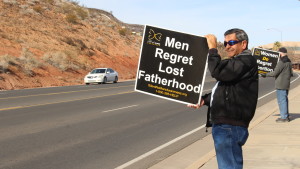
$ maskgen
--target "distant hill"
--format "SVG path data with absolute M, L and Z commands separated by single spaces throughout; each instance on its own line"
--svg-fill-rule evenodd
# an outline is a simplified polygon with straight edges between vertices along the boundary
M 95 14 L 96 16 L 100 14 L 105 17 L 108 17 L 109 18 L 123 27 L 125 27 L 132 33 L 134 32 L 138 34 L 142 35 L 142 34 L 144 30 L 144 26 L 142 25 L 135 24 L 131 24 L 125 23 L 116 18 L 113 14 L 104 10 L 92 8 L 88 8 L 88 9 L 90 13 L 91 14 Z
M 38 87 L 72 85 L 83 84 L 83 76 L 93 68 L 102 67 L 110 67 L 116 69 L 119 73 L 121 80 L 134 78 L 136 73 L 143 29 L 143 25 L 130 24 L 124 23 L 116 18 L 109 12 L 98 9 L 90 9 L 80 6 L 76 1 L 60 0 L 0 0 L 0 88 L 5 90 L 14 89 Z
M 281 46 L 284 47 L 286 47 L 288 51 L 288 55 L 292 61 L 292 62 L 296 63 L 300 63 L 300 42 L 296 42 L 284 41 L 285 42 L 281 42 Z M 266 49 L 272 49 L 274 45 L 274 43 L 269 43 L 271 44 L 262 45 L 261 47 L 265 48 Z

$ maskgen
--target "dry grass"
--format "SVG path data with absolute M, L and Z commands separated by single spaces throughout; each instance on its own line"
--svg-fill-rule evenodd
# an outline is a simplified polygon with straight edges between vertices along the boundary
M 82 20 L 86 19 L 89 15 L 89 14 L 88 10 L 87 10 L 82 7 L 78 5 L 78 2 L 72 1 L 71 2 L 73 3 L 65 3 L 62 8 L 63 13 L 67 14 L 66 15 L 66 20 L 70 23 L 76 24 L 79 23 L 80 20 Z
M 16 60 L 15 57 L 11 56 L 7 54 L 5 55 L 0 56 L 0 73 L 5 73 L 10 71 L 9 69 L 11 65 L 15 65 L 16 64 Z
M 49 52 L 45 54 L 42 58 L 44 61 L 57 68 L 61 70 L 61 71 L 76 70 L 80 69 L 80 66 L 77 65 L 79 64 L 64 52 L 60 51 L 55 51 L 57 52 Z
M 35 74 L 33 70 L 35 68 L 41 68 L 43 65 L 40 61 L 35 58 L 33 53 L 27 48 L 23 48 L 21 54 L 20 59 L 19 57 L 19 62 L 22 68 L 23 68 L 23 72 L 28 76 L 35 76 Z
M 8 54 L 0 56 L 0 73 L 3 73 L 12 72 L 12 67 L 16 67 L 17 69 L 22 71 L 22 72 L 28 76 L 35 76 L 33 69 L 37 68 L 41 68 L 43 65 L 40 61 L 35 58 L 33 53 L 28 50 L 27 48 L 23 48 L 21 54 L 22 55 L 18 58 L 17 58 L 14 56 L 8 55 Z

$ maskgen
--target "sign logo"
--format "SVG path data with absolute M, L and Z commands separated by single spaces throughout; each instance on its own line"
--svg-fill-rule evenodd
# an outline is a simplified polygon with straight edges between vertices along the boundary
M 162 37 L 162 33 L 154 33 L 156 32 L 152 29 L 151 28 L 149 32 L 147 44 L 153 45 L 156 46 L 160 46 L 160 42 Z
M 261 54 L 260 50 L 255 50 L 255 54 L 253 55 L 260 56 Z

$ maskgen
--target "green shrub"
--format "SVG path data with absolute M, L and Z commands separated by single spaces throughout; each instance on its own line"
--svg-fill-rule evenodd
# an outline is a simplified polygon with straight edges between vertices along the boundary
M 123 36 L 126 36 L 127 32 L 127 29 L 125 28 L 123 28 L 119 30 L 119 34 Z
M 79 5 L 79 1 L 75 0 L 68 0 L 68 1 L 77 6 Z
M 88 48 L 85 43 L 81 40 L 80 39 L 76 39 L 68 37 L 66 37 L 63 39 L 61 40 L 63 41 L 69 45 L 76 47 L 80 50 L 83 50 L 88 49 Z
M 72 4 L 68 3 L 64 3 L 63 7 L 62 5 L 62 10 L 66 15 L 66 19 L 69 23 L 73 23 L 74 24 L 78 23 L 79 19 L 83 20 L 87 18 L 89 15 L 88 11 L 83 8 L 84 7 L 79 6 L 77 2 L 72 2 L 71 0 Z
M 38 5 L 37 5 L 33 7 L 33 10 L 38 13 L 42 13 L 43 11 L 43 10 L 42 6 Z
M 79 7 L 75 7 L 74 10 L 79 18 L 83 20 L 87 18 L 88 16 L 88 12 L 81 7 L 77 6 Z
M 276 41 L 273 45 L 272 51 L 273 50 L 275 51 L 280 50 L 278 49 L 283 46 L 282 45 L 280 42 Z
M 73 13 L 73 5 L 66 3 L 65 2 L 62 6 L 62 8 L 61 8 L 63 13 L 66 14 Z
M 73 46 L 77 46 L 76 45 L 73 39 L 69 37 L 65 37 L 65 38 L 61 40 L 63 41 L 69 45 Z
M 43 0 L 41 1 L 49 4 L 54 4 L 54 0 Z
M 67 22 L 75 24 L 78 23 L 78 19 L 77 15 L 73 14 L 74 13 L 70 13 L 66 15 L 66 18 Z

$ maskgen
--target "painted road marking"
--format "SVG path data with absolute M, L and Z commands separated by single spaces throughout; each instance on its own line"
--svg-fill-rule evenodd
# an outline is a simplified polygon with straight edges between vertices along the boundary
M 200 130 L 206 126 L 204 125 L 201 126 L 191 131 L 168 142 L 148 152 L 128 162 L 120 166 L 115 168 L 116 169 L 123 169 L 145 158 L 150 155 L 155 153 L 164 148 L 182 139 Z
M 126 86 L 112 87 L 106 88 L 94 89 L 80 90 L 65 92 L 52 93 L 42 94 L 32 95 L 20 96 L 12 97 L 0 98 L 0 100 L 12 99 L 19 98 L 33 97 L 42 96 L 54 95 L 63 94 L 73 93 L 80 92 L 90 91 L 99 90 L 105 90 L 119 88 L 121 88 L 133 86 L 135 85 L 128 85 Z
M 104 113 L 114 111 L 125 109 L 138 106 L 139 105 L 130 105 L 132 106 L 128 106 L 114 109 L 103 111 L 101 112 Z
M 258 100 L 259 100 L 277 91 L 275 90 L 273 90 L 273 91 L 266 94 L 258 98 Z M 299 76 L 290 83 L 293 83 L 300 78 L 300 74 L 298 73 L 296 74 Z
M 93 97 L 90 97 L 78 99 L 68 100 L 56 102 L 48 103 L 40 104 L 32 105 L 28 105 L 22 106 L 12 107 L 4 108 L 0 109 L 0 111 L 10 110 L 15 109 L 27 108 L 32 107 L 42 106 L 54 104 L 63 103 L 76 101 L 85 100 L 97 98 L 112 96 L 117 95 L 126 94 L 136 92 L 134 91 L 128 91 L 126 92 L 117 93 L 115 94 L 105 95 Z

